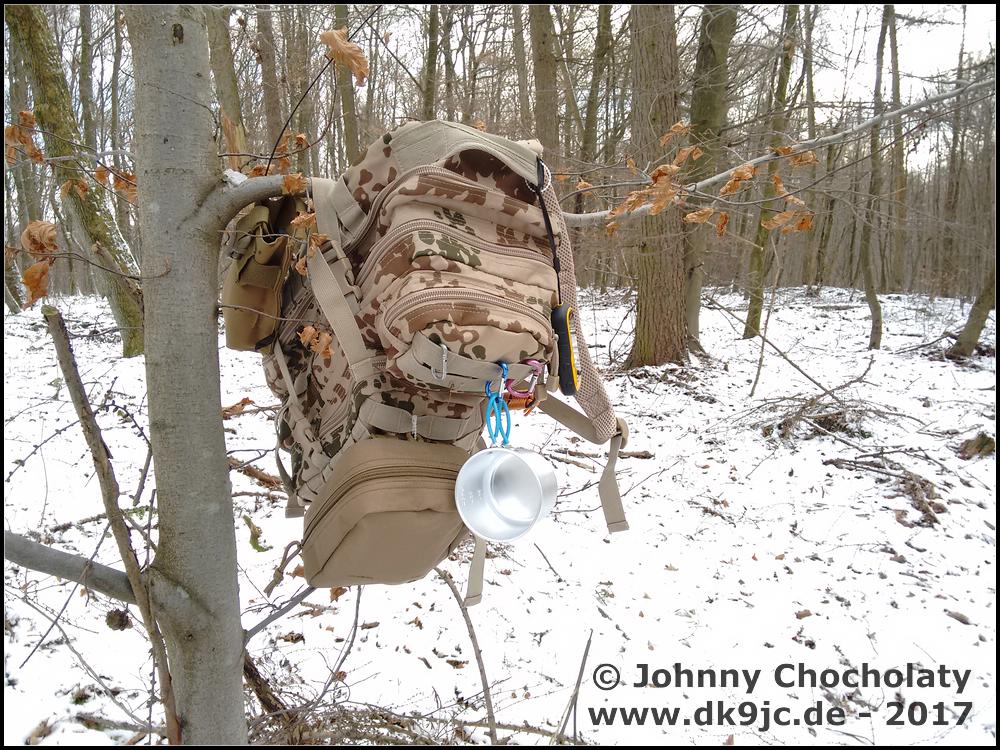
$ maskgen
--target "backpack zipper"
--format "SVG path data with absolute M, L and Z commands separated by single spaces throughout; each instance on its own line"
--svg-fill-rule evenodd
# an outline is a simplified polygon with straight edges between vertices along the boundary
M 541 253 L 522 248 L 507 246 L 485 240 L 473 235 L 463 235 L 442 230 L 446 225 L 441 222 L 429 219 L 415 219 L 407 222 L 391 230 L 373 246 L 371 253 L 358 273 L 357 286 L 362 287 L 382 260 L 394 241 L 405 235 L 424 230 L 437 232 L 457 241 L 471 245 L 481 250 L 511 257 L 517 257 L 536 262 L 548 268 L 553 267 Z
M 323 508 L 309 522 L 304 531 L 303 538 L 303 544 L 307 541 L 310 535 L 327 515 L 337 506 L 344 496 L 358 485 L 373 479 L 382 479 L 405 478 L 415 480 L 415 466 L 397 465 L 365 470 L 349 476 L 346 480 L 342 481 L 330 495 Z M 419 467 L 420 478 L 439 479 L 454 482 L 459 470 L 425 465 Z

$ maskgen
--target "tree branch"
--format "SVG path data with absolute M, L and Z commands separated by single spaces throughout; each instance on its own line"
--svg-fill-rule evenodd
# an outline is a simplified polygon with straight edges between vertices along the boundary
M 26 568 L 76 582 L 99 593 L 129 604 L 135 604 L 136 600 L 127 576 L 124 572 L 98 563 L 91 562 L 82 556 L 61 551 L 43 544 L 35 542 L 21 535 L 4 530 L 4 557 L 11 562 Z
M 880 114 L 865 121 L 853 128 L 796 144 L 788 154 L 779 155 L 772 152 L 756 158 L 745 163 L 755 166 L 780 158 L 790 158 L 803 152 L 824 147 L 838 143 L 890 120 L 895 120 L 943 101 L 981 89 L 994 86 L 996 82 L 995 76 L 958 88 L 952 89 L 893 111 Z M 564 214 L 567 225 L 571 227 L 583 227 L 604 224 L 610 220 L 609 211 L 582 213 L 568 213 Z M 697 182 L 683 186 L 682 192 L 693 193 L 703 191 L 718 184 L 730 180 L 737 166 Z M 629 213 L 620 215 L 617 220 L 637 218 L 647 214 L 651 208 L 651 204 L 646 204 Z

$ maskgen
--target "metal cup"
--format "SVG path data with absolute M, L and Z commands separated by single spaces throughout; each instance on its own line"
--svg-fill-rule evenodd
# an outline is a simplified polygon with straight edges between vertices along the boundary
M 455 489 L 457 509 L 466 526 L 477 536 L 489 541 L 508 542 L 523 536 L 554 507 L 558 486 L 554 470 L 550 463 L 538 453 L 520 449 L 500 448 L 489 448 L 474 454 L 462 467 L 457 477 Z

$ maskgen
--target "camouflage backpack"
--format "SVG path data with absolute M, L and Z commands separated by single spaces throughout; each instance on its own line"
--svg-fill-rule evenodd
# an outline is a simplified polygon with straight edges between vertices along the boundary
M 306 579 L 315 586 L 408 582 L 423 577 L 468 534 L 454 504 L 454 482 L 460 467 L 483 443 L 485 384 L 506 382 L 519 397 L 510 406 L 537 407 L 593 443 L 610 443 L 609 459 L 598 489 L 610 531 L 627 529 L 614 472 L 617 454 L 627 435 L 625 424 L 616 418 L 580 330 L 575 325 L 576 286 L 570 238 L 538 142 L 515 142 L 447 121 L 408 122 L 379 138 L 339 180 L 312 179 L 316 227 L 306 234 L 300 221 L 290 239 L 271 232 L 257 206 L 241 221 L 237 259 L 225 285 L 231 299 L 253 292 L 258 297 L 242 307 L 261 310 L 280 298 L 281 321 L 265 315 L 235 321 L 230 343 L 262 351 L 268 384 L 284 404 L 277 418 L 278 448 L 291 454 L 290 468 L 277 464 L 289 495 L 288 515 L 306 515 L 302 550 Z M 470 604 L 479 600 L 485 545 L 477 539 L 469 590 Z M 575 395 L 584 413 L 549 395 L 556 389 Z M 271 282 L 295 263 L 298 271 L 287 273 L 281 297 Z

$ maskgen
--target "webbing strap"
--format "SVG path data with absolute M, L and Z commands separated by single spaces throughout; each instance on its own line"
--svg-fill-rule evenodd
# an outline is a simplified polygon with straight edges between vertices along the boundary
M 482 392 L 486 381 L 497 381 L 501 377 L 502 369 L 498 364 L 465 356 L 451 351 L 439 344 L 434 343 L 423 333 L 417 332 L 414 336 L 409 349 L 398 359 L 397 366 L 405 372 L 428 371 L 426 381 L 430 384 L 440 385 L 455 390 L 470 392 Z M 531 366 L 515 363 L 508 365 L 508 378 L 516 382 L 528 382 L 536 372 Z
M 612 436 L 609 447 L 609 456 L 599 483 L 599 494 L 608 529 L 611 533 L 627 530 L 628 526 L 616 477 L 616 465 L 619 452 L 627 441 L 627 429 L 623 420 L 618 420 L 618 433 Z M 604 444 L 604 440 L 600 439 L 594 424 L 588 417 L 557 398 L 544 398 L 538 404 L 538 408 L 584 439 L 597 444 Z M 541 391 L 545 392 L 544 385 L 540 385 Z
M 372 361 L 375 354 L 365 345 L 352 308 L 344 294 L 344 287 L 339 283 L 335 274 L 321 253 L 315 252 L 307 261 L 309 277 L 314 295 L 347 359 L 348 364 L 355 378 L 359 381 L 373 372 Z
M 487 542 L 476 535 L 473 555 L 470 565 L 465 600 L 466 607 L 470 607 L 480 603 L 482 599 L 485 561 L 487 548 Z
M 391 406 L 368 398 L 361 404 L 357 418 L 369 427 L 400 434 L 414 434 L 429 440 L 453 442 L 467 435 L 477 427 L 474 419 L 460 419 L 431 415 L 417 416 L 400 408 Z

